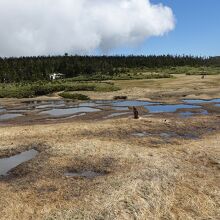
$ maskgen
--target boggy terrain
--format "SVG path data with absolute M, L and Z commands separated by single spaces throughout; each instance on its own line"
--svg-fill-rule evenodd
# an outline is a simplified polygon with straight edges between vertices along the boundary
M 1 136 L 0 143 L 1 147 L 0 152 L 1 158 L 11 156 L 29 149 L 38 150 L 39 154 L 33 159 L 19 166 L 11 171 L 10 175 L 2 177 L 0 181 L 0 189 L 1 197 L 0 201 L 1 219 L 136 219 L 192 219 L 207 218 L 218 219 L 220 215 L 219 210 L 219 193 L 220 151 L 219 147 L 220 141 L 219 129 L 220 118 L 216 116 L 200 116 L 192 119 L 158 118 L 153 117 L 136 120 L 130 118 L 109 120 L 104 122 L 80 122 L 51 125 L 42 125 L 0 128 Z M 68 172 L 81 172 L 90 171 L 104 174 L 93 178 L 64 176 Z M 146 132 L 144 136 L 135 135 L 142 132 Z
M 7 158 L 28 150 L 34 149 L 39 152 L 33 159 L 21 164 L 10 171 L 7 176 L 0 176 L 0 206 L 1 214 L 0 219 L 151 219 L 220 219 L 220 213 L 220 122 L 219 111 L 210 111 L 208 115 L 194 115 L 190 117 L 180 117 L 176 114 L 168 114 L 146 115 L 138 120 L 134 120 L 131 115 L 125 115 L 121 118 L 110 118 L 106 120 L 88 120 L 80 119 L 47 124 L 46 123 L 5 125 L 0 128 L 0 158 Z M 196 84 L 196 79 L 202 84 L 201 93 L 198 97 L 219 98 L 216 76 L 211 87 L 208 79 L 204 81 L 191 77 L 191 84 L 187 87 L 193 96 L 192 89 Z M 163 88 L 157 87 L 150 93 L 150 89 L 141 87 L 146 93 L 142 93 L 142 98 L 147 98 L 147 92 L 151 98 L 158 92 L 171 94 L 171 88 L 164 88 L 174 81 L 164 81 Z M 178 96 L 174 96 L 167 100 L 175 102 Z M 179 85 L 179 90 L 188 90 Z M 141 93 L 136 97 L 130 98 L 141 98 Z M 121 91 L 128 92 L 129 88 Z M 132 91 L 138 91 L 133 88 Z

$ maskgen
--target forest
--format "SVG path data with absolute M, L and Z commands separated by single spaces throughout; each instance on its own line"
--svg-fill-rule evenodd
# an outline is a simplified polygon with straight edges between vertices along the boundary
M 169 55 L 157 56 L 86 56 L 70 56 L 66 54 L 63 56 L 44 56 L 34 57 L 4 58 L 0 58 L 0 83 L 9 83 L 32 82 L 43 80 L 50 80 L 50 73 L 60 73 L 65 74 L 66 78 L 70 78 L 83 76 L 90 78 L 95 75 L 101 78 L 105 76 L 108 79 L 122 73 L 128 73 L 132 69 L 159 68 L 188 66 L 191 67 L 199 67 L 220 66 L 220 57 L 204 57 L 182 56 L 173 56 Z

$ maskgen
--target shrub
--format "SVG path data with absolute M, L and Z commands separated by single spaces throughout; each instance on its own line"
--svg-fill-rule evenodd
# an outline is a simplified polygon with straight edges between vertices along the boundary
M 0 98 L 28 98 L 38 96 L 47 95 L 52 93 L 55 92 L 66 91 L 64 92 L 71 91 L 103 91 L 105 92 L 119 90 L 119 88 L 114 86 L 114 84 L 107 83 L 81 82 L 58 81 L 57 81 L 55 82 L 43 82 L 19 84 L 11 84 L 1 85 L 0 83 Z
M 77 100 L 89 100 L 91 99 L 87 96 L 82 94 L 75 93 L 73 94 L 66 92 L 62 92 L 64 93 L 60 93 L 59 95 L 64 98 L 68 99 Z

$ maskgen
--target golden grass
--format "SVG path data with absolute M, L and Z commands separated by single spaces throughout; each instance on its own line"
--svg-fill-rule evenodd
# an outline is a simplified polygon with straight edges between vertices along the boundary
M 0 179 L 0 219 L 14 220 L 21 219 L 99 219 L 129 219 L 145 220 L 170 219 L 190 220 L 195 219 L 220 219 L 220 118 L 216 113 L 208 116 L 200 116 L 187 119 L 179 118 L 175 115 L 167 116 L 163 115 L 143 118 L 136 120 L 129 118 L 100 121 L 75 121 L 63 123 L 22 126 L 0 127 L 0 158 L 13 155 L 24 150 L 33 148 L 38 149 L 40 153 L 35 159 L 19 166 L 6 178 Z M 198 76 L 189 76 L 179 75 L 172 79 L 121 81 L 116 81 L 117 85 L 121 87 L 121 91 L 105 93 L 83 92 L 93 99 L 110 99 L 118 95 L 125 95 L 129 98 L 160 100 L 170 102 L 175 102 L 181 98 L 209 98 L 220 97 L 220 76 L 208 76 L 203 80 Z M 91 180 L 82 178 L 70 178 L 63 176 L 67 171 L 93 170 L 107 174 Z M 159 136 L 164 132 L 176 132 L 179 136 L 168 139 Z M 133 132 L 149 131 L 150 135 L 142 138 L 133 136 Z M 18 104 L 22 100 L 4 99 L 0 102 L 9 105 Z M 200 136 L 199 140 L 180 138 L 186 133 Z M 52 97 L 39 97 L 39 99 L 48 99 Z
M 121 88 L 121 91 L 105 92 L 101 92 L 85 91 L 79 92 L 88 96 L 92 99 L 99 99 L 103 100 L 108 99 L 112 99 L 116 96 L 126 96 L 130 99 L 138 99 L 157 100 L 167 102 L 175 102 L 182 98 L 198 98 L 205 99 L 216 98 L 220 97 L 220 75 L 210 75 L 203 79 L 199 76 L 191 75 L 193 76 L 187 76 L 184 74 L 178 74 L 173 76 L 175 78 L 157 79 L 131 80 L 114 80 L 113 82 L 116 86 Z M 33 100 L 31 99 L 1 99 L 2 104 L 11 106 L 18 104 L 22 101 Z M 33 99 L 35 100 L 39 100 L 60 99 L 59 95 L 56 93 L 51 96 L 44 96 Z
M 41 152 L 37 158 L 16 168 L 10 177 L 0 180 L 0 201 L 1 219 L 209 219 L 218 219 L 220 215 L 219 210 L 219 187 L 219 164 L 220 152 L 219 148 L 220 140 L 219 131 L 207 135 L 207 128 L 219 128 L 219 118 L 208 116 L 210 117 L 199 117 L 192 120 L 178 120 L 171 118 L 165 122 L 163 118 L 143 119 L 136 121 L 129 119 L 110 120 L 103 122 L 93 123 L 89 122 L 81 123 L 76 122 L 63 124 L 14 127 L 0 127 L 0 154 L 9 155 L 27 148 L 35 147 Z M 187 127 L 197 127 L 197 133 L 202 135 L 200 140 L 187 140 L 175 138 L 168 142 L 160 137 L 150 137 L 138 138 L 130 135 L 136 131 L 172 131 L 185 132 Z M 70 169 L 75 170 L 89 170 L 103 171 L 108 174 L 92 180 L 80 178 L 67 178 L 63 174 Z
M 113 99 L 114 96 L 126 96 L 130 99 L 141 99 L 158 100 L 166 102 L 176 101 L 182 98 L 198 98 L 207 99 L 211 98 L 220 97 L 220 75 L 212 75 L 208 76 L 207 75 L 205 79 L 201 79 L 201 76 L 188 76 L 181 74 L 177 74 L 174 78 L 162 79 L 156 79 L 134 80 L 114 80 L 114 85 L 122 89 L 120 91 L 108 92 L 104 93 L 94 92 L 80 92 L 83 94 L 88 96 L 92 99 Z

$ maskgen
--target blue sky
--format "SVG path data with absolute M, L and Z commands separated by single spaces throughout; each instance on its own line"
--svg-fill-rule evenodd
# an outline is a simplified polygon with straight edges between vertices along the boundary
M 122 48 L 112 51 L 112 54 L 181 54 L 179 55 L 186 54 L 206 56 L 211 56 L 220 55 L 220 0 L 151 0 L 152 3 L 161 3 L 168 6 L 172 8 L 176 18 L 176 26 L 175 30 L 162 37 L 154 37 L 147 40 L 142 44 L 137 47 L 133 48 Z

